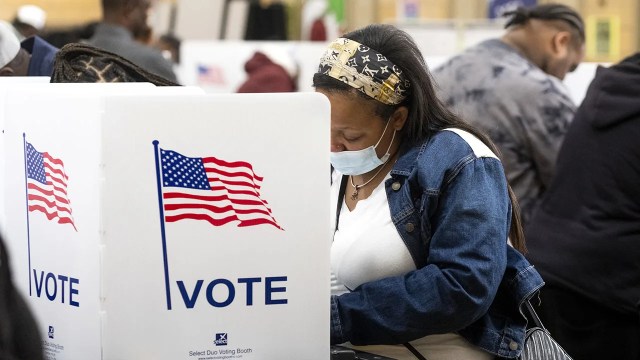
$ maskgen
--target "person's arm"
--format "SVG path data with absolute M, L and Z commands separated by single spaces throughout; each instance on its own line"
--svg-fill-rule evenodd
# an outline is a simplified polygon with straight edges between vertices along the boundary
M 555 171 L 556 160 L 565 135 L 576 111 L 576 107 L 562 84 L 554 80 L 550 80 L 544 92 L 530 95 L 531 101 L 524 103 L 523 114 L 523 124 L 532 160 L 536 168 L 540 182 L 547 188 Z
M 424 220 L 431 223 L 432 235 L 429 250 L 428 265 L 403 276 L 397 276 L 366 283 L 349 293 L 331 298 L 331 343 L 336 344 L 348 341 L 356 345 L 375 344 L 398 344 L 431 334 L 452 332 L 464 328 L 485 314 L 494 298 L 506 267 L 506 250 L 510 216 L 510 206 L 503 169 L 499 161 L 493 158 L 481 158 L 472 160 L 455 168 L 453 177 L 441 194 L 430 199 L 439 208 L 432 218 Z

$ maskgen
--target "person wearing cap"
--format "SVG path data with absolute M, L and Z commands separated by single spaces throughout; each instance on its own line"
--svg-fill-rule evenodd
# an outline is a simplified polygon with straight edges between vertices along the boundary
M 36 5 L 28 4 L 19 7 L 15 17 L 12 22 L 14 29 L 19 40 L 22 41 L 28 38 L 39 34 L 43 29 L 46 23 L 46 13 L 43 9 Z
M 96 26 L 94 34 L 87 42 L 88 44 L 111 52 L 123 57 L 144 69 L 174 82 L 176 78 L 171 62 L 164 58 L 160 51 L 135 40 L 135 36 L 139 35 L 148 30 L 147 18 L 151 5 L 151 0 L 102 0 L 103 17 L 101 22 Z
M 21 44 L 13 32 L 9 24 L 0 21 L 0 76 L 52 76 L 54 62 L 58 49 L 36 35 L 26 39 Z
M 455 112 L 488 134 L 499 148 L 509 181 L 519 200 L 525 227 L 538 205 L 551 180 L 557 155 L 565 134 L 576 109 L 575 105 L 562 81 L 567 73 L 573 71 L 584 58 L 585 33 L 583 19 L 576 11 L 564 5 L 554 4 L 545 4 L 530 8 L 521 8 L 505 14 L 509 19 L 505 26 L 507 30 L 502 38 L 487 40 L 450 59 L 433 71 L 441 99 Z

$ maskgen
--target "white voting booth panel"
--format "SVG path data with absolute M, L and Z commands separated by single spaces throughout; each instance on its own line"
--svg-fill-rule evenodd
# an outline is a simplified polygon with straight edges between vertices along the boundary
M 329 351 L 328 179 L 329 105 L 319 94 L 229 95 L 224 96 L 136 94 L 125 96 L 67 93 L 61 91 L 31 92 L 29 101 L 40 105 L 24 110 L 24 99 L 19 92 L 7 96 L 6 170 L 7 235 L 11 242 L 14 280 L 26 295 L 39 323 L 48 359 L 284 359 L 296 353 L 307 359 L 326 359 Z M 32 192 L 39 154 L 44 153 L 41 161 L 64 172 L 66 197 L 72 210 L 70 215 L 59 209 L 59 216 L 48 219 L 43 210 L 26 211 L 37 204 Z M 178 179 L 206 182 L 212 191 L 203 196 L 200 188 L 176 186 Z M 199 178 L 194 163 L 206 165 L 208 179 Z M 248 176 L 254 191 L 242 190 Z M 190 176 L 172 178 L 180 170 Z M 180 193 L 184 203 L 173 201 Z M 25 151 L 29 159 L 25 168 Z
M 41 152 L 46 152 L 64 161 L 64 170 L 73 180 L 75 171 L 71 172 L 63 149 L 72 150 L 86 160 L 96 159 L 87 164 L 97 168 L 100 163 L 99 149 L 100 119 L 103 113 L 102 97 L 106 95 L 132 96 L 153 93 L 164 97 L 180 93 L 196 95 L 203 92 L 196 88 L 158 88 L 148 83 L 112 84 L 29 84 L 13 84 L 3 97 L 5 119 L 3 153 L 6 160 L 5 168 L 4 207 L 5 219 L 4 230 L 10 254 L 14 281 L 27 298 L 38 320 L 44 342 L 43 347 L 47 359 L 101 358 L 101 318 L 102 308 L 100 300 L 101 259 L 99 192 L 101 179 L 85 169 L 84 181 L 66 189 L 73 211 L 74 225 L 50 222 L 43 212 L 29 213 L 35 215 L 27 218 L 26 207 L 27 202 L 25 158 L 25 140 Z M 81 205 L 85 204 L 85 211 L 76 212 L 74 208 L 76 195 Z M 23 145 L 16 149 L 16 141 L 23 136 Z M 60 192 L 47 196 L 52 200 Z M 84 223 L 80 229 L 75 226 L 79 223 Z
M 1 232 L 4 227 L 4 210 L 3 206 L 4 202 L 4 194 L 1 189 L 4 189 L 4 177 L 5 179 L 4 166 L 5 158 L 3 149 L 4 149 L 3 140 L 4 142 L 5 104 L 5 97 L 8 91 L 14 86 L 21 84 L 39 84 L 48 83 L 51 79 L 48 77 L 0 77 L 0 232 Z
M 313 74 L 317 71 L 320 59 L 326 49 L 327 44 L 314 42 L 296 42 L 292 41 L 282 42 L 264 41 L 260 42 L 254 41 L 184 41 L 181 47 L 181 64 L 179 69 L 180 77 L 185 85 L 199 86 L 209 93 L 234 93 L 248 77 L 244 69 L 245 64 L 253 55 L 256 51 L 266 48 L 272 48 L 279 49 L 282 53 L 290 56 L 299 67 L 298 84 L 298 90 L 302 92 L 313 91 L 312 84 Z

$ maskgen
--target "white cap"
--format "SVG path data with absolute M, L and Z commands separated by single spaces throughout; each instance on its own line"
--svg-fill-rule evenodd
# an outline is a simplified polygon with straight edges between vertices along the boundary
M 0 21 L 0 68 L 4 67 L 14 59 L 17 55 L 20 49 L 20 43 L 14 32 L 12 27 L 7 23 L 3 21 Z
M 38 30 L 43 30 L 46 20 L 46 12 L 41 8 L 35 5 L 24 5 L 19 8 L 16 16 L 17 20 L 21 22 L 32 26 Z

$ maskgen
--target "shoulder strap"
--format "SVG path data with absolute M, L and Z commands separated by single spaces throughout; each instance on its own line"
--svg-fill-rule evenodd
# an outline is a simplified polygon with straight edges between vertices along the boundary
M 546 331 L 546 329 L 542 323 L 539 317 L 535 311 L 530 301 L 530 299 L 526 299 L 528 300 L 525 300 L 524 304 L 528 311 L 531 318 L 536 325 L 537 326 L 542 329 Z
M 429 360 L 424 356 L 414 347 L 408 342 L 407 343 L 403 343 L 403 344 L 417 359 L 422 360 Z
M 347 181 L 347 175 L 342 175 L 340 182 L 341 180 L 339 191 L 337 203 L 336 216 L 336 220 L 335 225 L 334 232 L 338 230 L 339 221 L 340 217 L 341 210 L 344 199 L 346 189 Z

